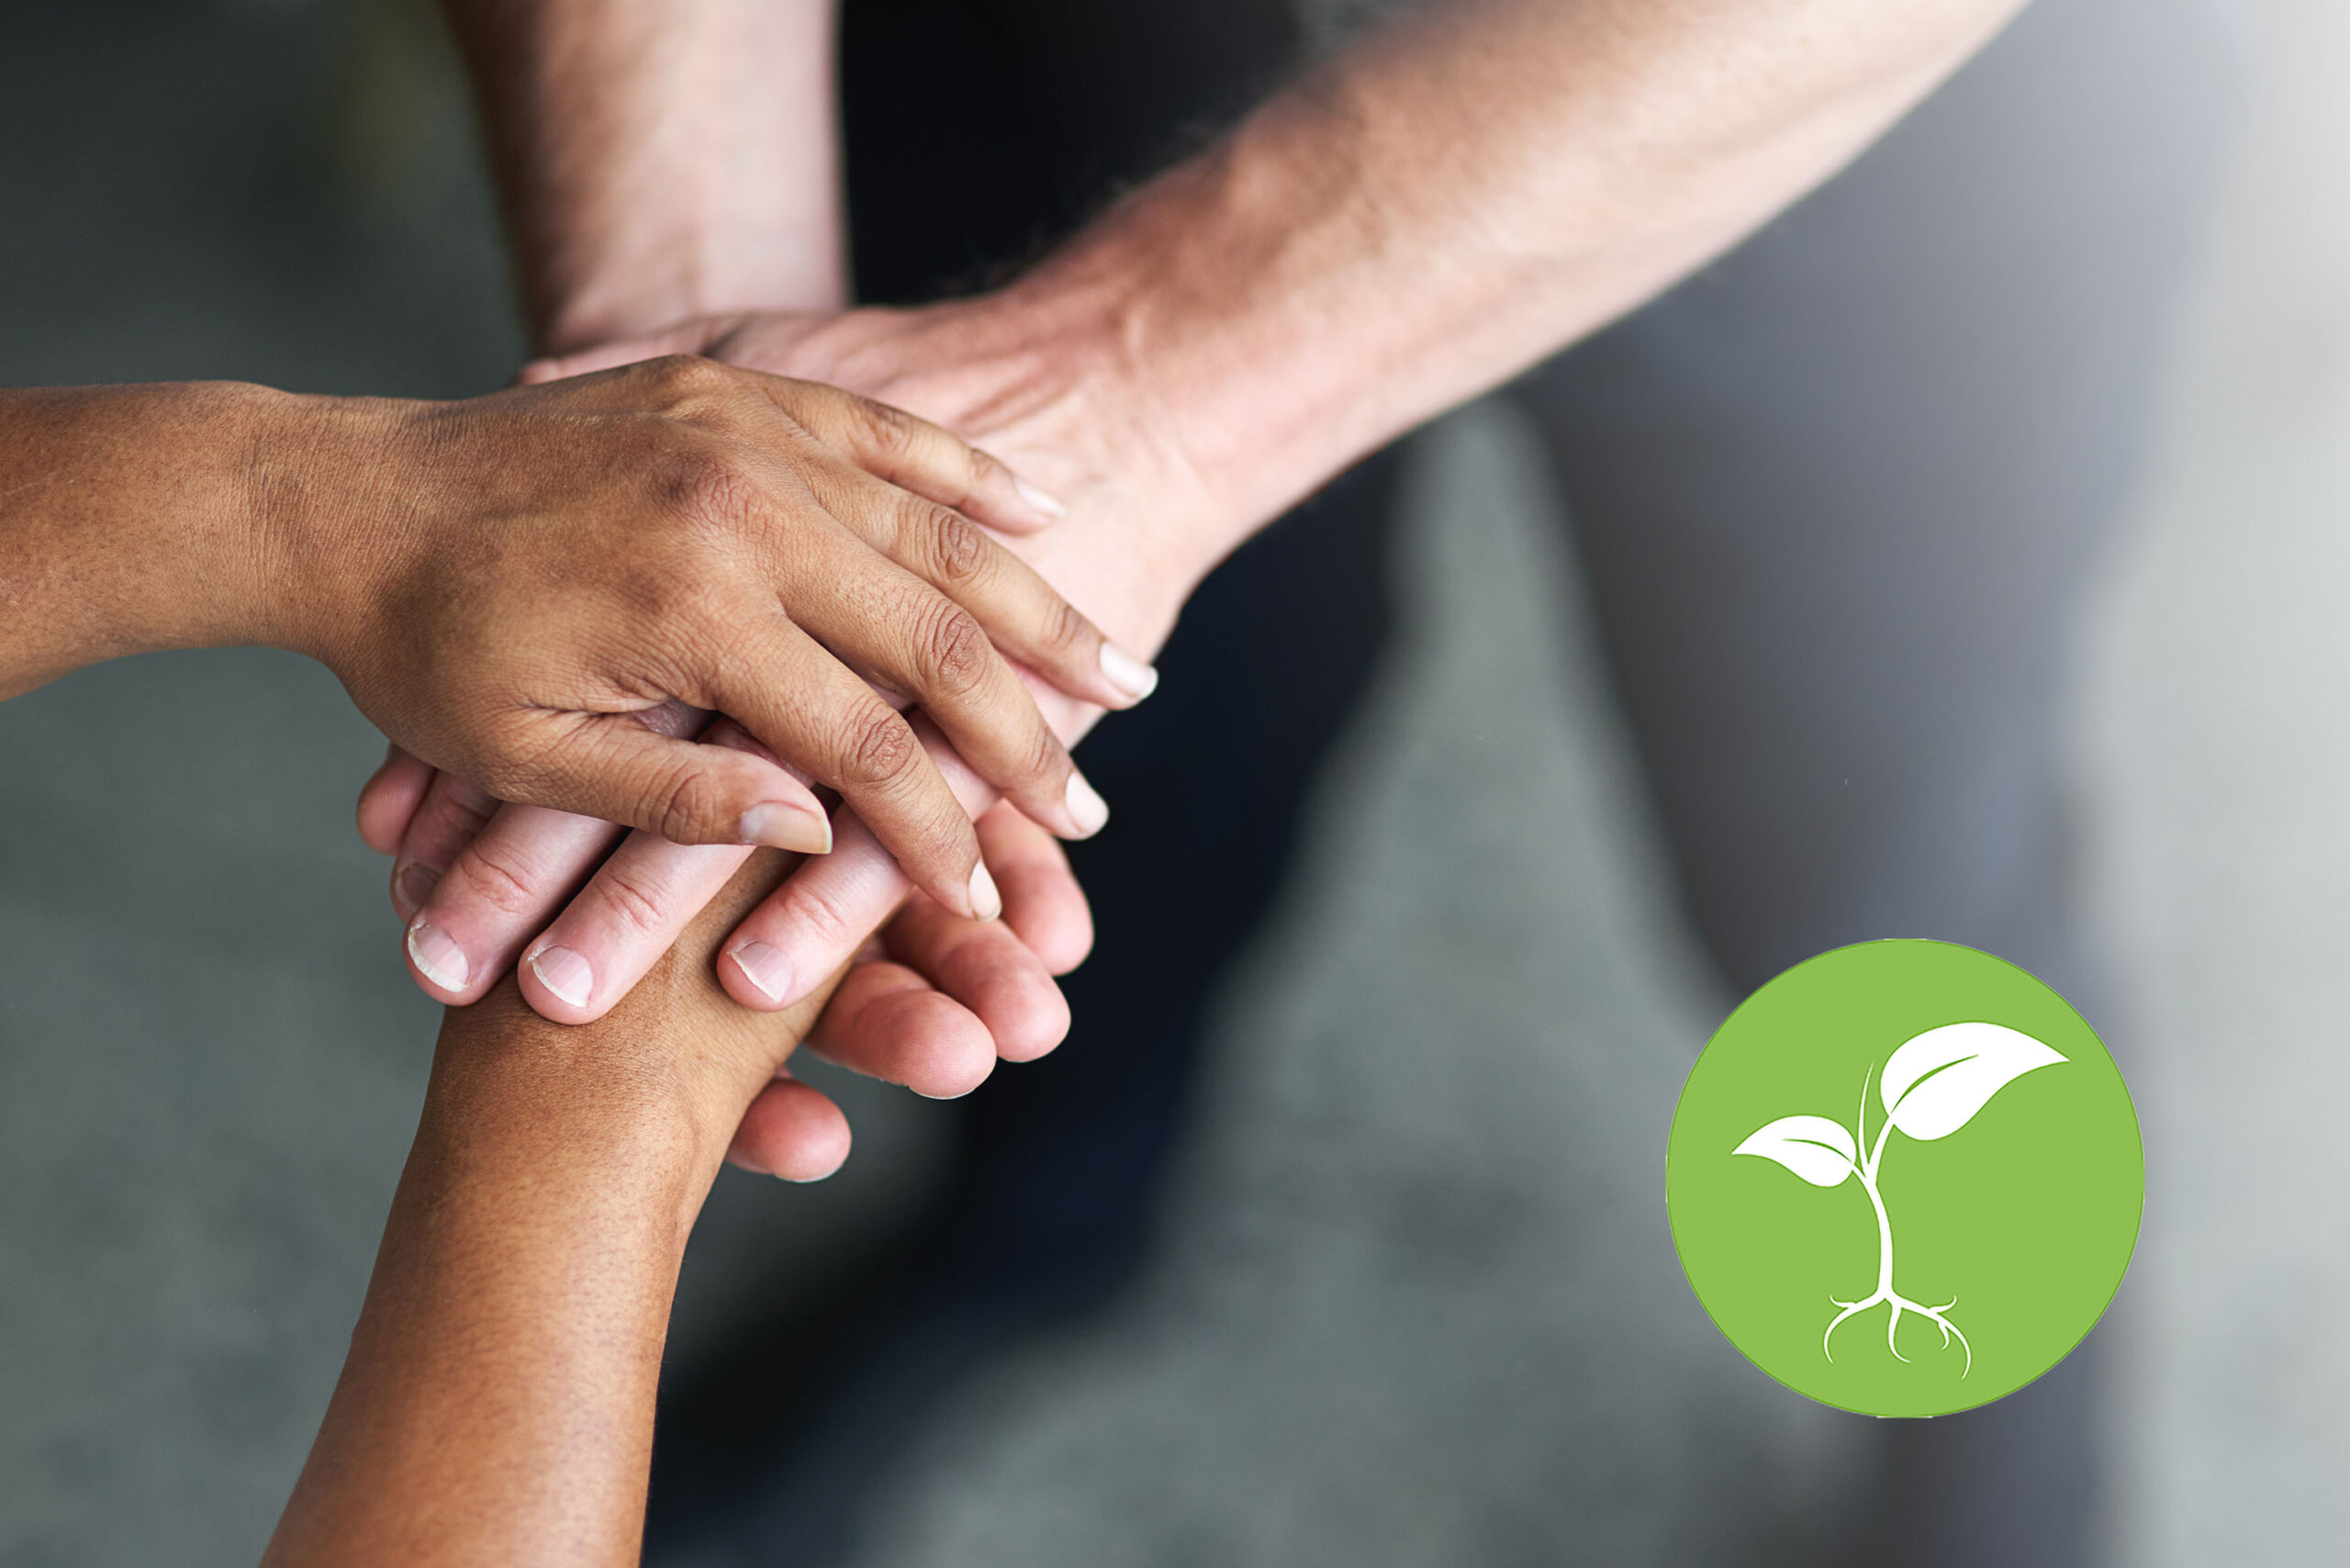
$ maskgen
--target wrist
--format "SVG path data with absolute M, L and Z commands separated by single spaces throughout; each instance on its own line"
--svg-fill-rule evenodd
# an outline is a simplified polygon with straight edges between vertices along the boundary
M 0 696 L 94 662 L 147 651 L 272 641 L 284 614 L 278 543 L 259 502 L 259 476 L 281 461 L 287 432 L 276 410 L 285 395 L 237 383 L 196 383 L 36 390 L 0 396 L 0 487 L 13 497 L 0 521 L 0 598 L 9 635 L 0 641 Z
M 1304 383 L 1315 344 L 1290 343 L 1277 355 L 1263 352 L 1277 319 L 1267 312 L 1261 267 L 1226 253 L 1265 250 L 1262 215 L 1248 211 L 1221 150 L 1163 175 L 1007 292 L 1006 306 L 1020 317 L 1060 320 L 1080 330 L 1088 358 L 1196 487 L 1212 563 L 1325 478 L 1308 454 L 1320 444 L 1308 437 L 1315 415 Z M 1255 205 L 1273 205 L 1259 191 Z
M 1002 459 L 1069 506 L 1072 514 L 1052 534 L 1116 528 L 1120 552 L 1138 556 L 1167 592 L 1163 607 L 1137 623 L 1122 619 L 1116 604 L 1080 605 L 1130 646 L 1157 647 L 1188 590 L 1255 526 L 1235 509 L 1225 487 L 1202 467 L 1185 436 L 1189 418 L 1142 339 L 1147 276 L 1137 269 L 1052 266 L 997 293 L 912 312 L 901 322 L 880 322 L 889 364 L 870 365 L 853 353 L 839 363 L 844 384 L 933 419 Z M 850 334 L 874 311 L 838 319 Z M 1023 547 L 1050 548 L 1041 534 Z
M 407 417 L 421 405 L 400 400 L 267 393 L 252 413 L 255 428 L 246 446 L 244 507 L 254 539 L 258 566 L 253 622 L 245 639 L 315 658 L 342 675 L 347 651 L 379 622 L 418 533 L 409 524 L 428 482 L 409 451 Z
M 447 1012 L 436 1054 L 427 1121 L 440 1128 L 439 1147 L 452 1164 L 475 1172 L 528 1172 L 530 1206 L 538 1214 L 595 1210 L 600 1230 L 655 1261 L 683 1243 L 722 1163 L 742 1113 L 767 1076 L 751 1071 L 729 1073 L 660 1030 L 584 1029 L 547 1023 L 526 1007 L 510 980 L 477 1004 Z

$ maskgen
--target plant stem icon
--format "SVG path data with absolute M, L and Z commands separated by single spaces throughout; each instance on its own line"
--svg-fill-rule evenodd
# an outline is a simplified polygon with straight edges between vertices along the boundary
M 1843 1323 L 1880 1305 L 1889 1306 L 1886 1346 L 1895 1358 L 1907 1363 L 1895 1342 L 1903 1312 L 1918 1314 L 1940 1329 L 1944 1350 L 1955 1337 L 1966 1355 L 1962 1378 L 1971 1372 L 1972 1344 L 1947 1315 L 1956 1305 L 1956 1297 L 1936 1308 L 1905 1297 L 1894 1290 L 1895 1248 L 1892 1224 L 1878 1182 L 1889 1137 L 1896 1128 L 1919 1142 L 1942 1139 L 1961 1129 L 2005 1086 L 2027 1072 L 2067 1059 L 2034 1037 L 1998 1025 L 1969 1021 L 1930 1029 L 1908 1040 L 1891 1054 L 1878 1076 L 1874 1063 L 1865 1070 L 1857 1121 L 1851 1131 L 1826 1116 L 1795 1115 L 1770 1122 L 1741 1142 L 1732 1154 L 1759 1156 L 1775 1161 L 1815 1187 L 1832 1188 L 1856 1178 L 1872 1204 L 1879 1235 L 1877 1283 L 1872 1294 L 1850 1302 L 1830 1295 L 1838 1311 L 1822 1334 L 1822 1353 L 1832 1362 L 1831 1336 Z M 1873 1075 L 1886 1117 L 1871 1147 L 1865 1126 Z

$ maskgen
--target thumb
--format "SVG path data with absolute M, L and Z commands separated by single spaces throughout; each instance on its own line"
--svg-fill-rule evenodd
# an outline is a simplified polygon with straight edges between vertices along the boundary
M 826 854 L 832 846 L 827 811 L 803 781 L 770 756 L 722 743 L 740 732 L 722 722 L 701 742 L 670 737 L 648 729 L 635 714 L 571 715 L 571 734 L 540 750 L 538 761 L 508 799 L 643 828 L 684 845 L 753 844 L 805 854 Z
M 732 318 L 712 318 L 688 322 L 644 337 L 616 340 L 563 355 L 543 356 L 528 362 L 516 375 L 516 384 L 527 386 L 566 378 L 677 353 L 704 353 L 734 325 Z

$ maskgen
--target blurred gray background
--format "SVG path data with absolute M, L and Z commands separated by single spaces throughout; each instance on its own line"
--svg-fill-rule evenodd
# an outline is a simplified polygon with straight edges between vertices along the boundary
M 1408 632 L 1325 786 L 1306 870 L 1222 1008 L 1217 1067 L 1162 1257 L 1114 1316 L 1024 1353 L 972 1384 L 887 1481 L 875 1563 L 1701 1562 L 1807 1557 L 1862 1483 L 1856 1424 L 1771 1385 L 1713 1334 L 1678 1276 L 1661 1212 L 1662 1137 L 1681 1075 L 1726 1003 L 1699 979 L 1595 673 L 1521 430 L 1480 407 L 1419 438 L 1404 559 Z M 89 671 L 0 708 L 0 1564 L 248 1563 L 258 1555 L 330 1388 L 420 1096 L 434 1012 L 405 981 L 379 864 L 352 837 L 348 804 L 381 745 L 320 670 L 274 654 L 146 657 Z M 2333 0 L 2266 0 L 2261 106 L 2176 365 L 2167 438 L 2084 636 L 2076 762 L 2095 831 L 2094 884 L 2126 1004 L 2116 1023 L 2148 1137 L 2149 1208 L 2135 1268 L 2108 1327 L 2115 1562 L 2288 1564 L 2341 1559 L 2340 1479 L 2350 1468 L 2350 1361 L 2332 1306 L 2350 1294 L 2342 1011 L 2350 937 L 2350 532 L 2349 10 Z M 461 96 L 426 12 L 397 0 L 0 5 L 0 384 L 237 375 L 310 390 L 456 396 L 498 383 L 520 353 Z M 858 1150 L 840 1178 L 808 1190 L 730 1174 L 704 1223 L 678 1309 L 678 1359 L 848 1254 L 922 1190 L 937 1147 L 931 1107 L 851 1083 Z

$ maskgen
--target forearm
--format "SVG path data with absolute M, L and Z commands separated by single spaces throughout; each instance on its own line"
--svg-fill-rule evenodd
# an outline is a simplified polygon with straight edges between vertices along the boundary
M 1469 0 L 1412 17 L 1370 39 L 1263 106 L 1223 144 L 1131 196 L 998 303 L 1047 340 L 1080 328 L 1113 343 L 1156 399 L 1229 534 L 1208 544 L 1214 556 L 1364 451 L 1524 368 L 1667 287 L 1830 175 L 1968 56 L 2019 6 L 2019 0 L 1692 0 L 1639 6 L 1605 0 Z
M 625 1075 L 532 1038 L 517 1015 L 502 1038 L 439 1052 L 420 1129 L 388 1221 L 366 1302 L 326 1420 L 264 1562 L 270 1564 L 633 1563 L 641 1522 L 660 1349 L 682 1243 L 696 1202 L 717 1166 L 679 1119 L 643 1103 Z M 477 1006 L 522 1013 L 510 984 Z
M 521 1004 L 510 980 L 482 1002 L 447 1015 L 415 1145 L 397 1195 L 351 1352 L 316 1444 L 264 1561 L 274 1565 L 618 1564 L 636 1562 L 661 1349 L 683 1244 L 744 1111 L 811 1020 L 822 995 L 781 1014 L 754 1014 L 727 1002 L 711 977 L 711 956 L 728 915 L 773 885 L 783 857 L 762 855 L 626 1002 L 599 1023 L 572 1028 L 546 1024 Z
M 302 647 L 316 572 L 291 517 L 272 498 L 302 487 L 302 473 L 330 434 L 330 417 L 307 400 L 250 386 L 219 383 L 0 391 L 0 699 L 15 695 L 85 665 L 141 651 L 251 643 Z
M 845 297 L 831 6 L 827 0 L 446 0 L 472 70 L 512 230 L 532 339 L 543 352 L 564 352 L 725 307 L 834 309 Z

